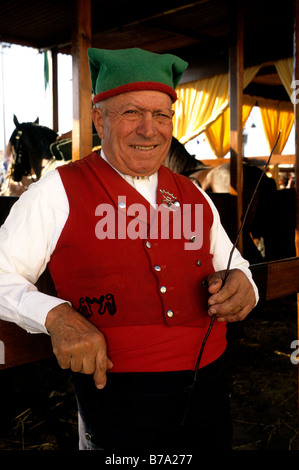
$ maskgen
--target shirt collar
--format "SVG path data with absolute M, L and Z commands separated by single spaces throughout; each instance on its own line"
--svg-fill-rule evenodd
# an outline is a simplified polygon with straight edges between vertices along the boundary
M 121 176 L 127 181 L 130 182 L 134 182 L 135 180 L 140 181 L 147 181 L 151 182 L 156 179 L 157 173 L 157 172 L 152 175 L 146 176 L 135 176 L 127 175 L 122 173 L 118 170 L 108 161 L 103 149 L 101 149 L 101 157 Z

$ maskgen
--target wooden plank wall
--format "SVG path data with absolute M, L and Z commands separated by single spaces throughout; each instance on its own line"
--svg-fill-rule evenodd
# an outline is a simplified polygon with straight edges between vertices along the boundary
M 50 337 L 44 334 L 30 334 L 21 328 L 14 324 L 0 320 L 0 339 L 1 343 L 0 366 L 0 371 L 5 369 L 48 358 L 53 357 L 51 342 Z
M 28 333 L 23 329 L 12 323 L 0 320 L 0 339 L 2 346 L 0 356 L 0 371 L 12 367 L 52 357 L 54 357 L 52 350 L 50 335 L 42 334 L 32 334 Z M 36 285 L 39 290 L 50 295 L 54 295 L 56 294 L 53 282 L 47 269 L 40 278 Z

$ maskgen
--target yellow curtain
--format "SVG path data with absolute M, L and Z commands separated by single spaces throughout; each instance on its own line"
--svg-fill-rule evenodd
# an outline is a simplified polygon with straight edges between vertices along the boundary
M 174 136 L 184 144 L 197 136 L 202 132 L 210 125 L 225 111 L 229 104 L 229 78 L 228 74 L 223 74 L 212 77 L 194 81 L 178 86 L 177 91 L 178 99 L 174 106 L 175 113 L 174 120 Z M 243 78 L 243 88 L 247 86 L 259 70 L 260 66 L 256 66 L 245 70 Z
M 230 148 L 230 108 L 227 108 L 225 112 L 205 131 L 208 141 L 213 151 L 217 158 L 222 158 L 226 155 Z M 242 109 L 242 126 L 244 126 L 254 105 L 254 101 L 253 103 L 243 104 Z
M 282 59 L 275 62 L 275 66 L 280 79 L 286 90 L 290 98 L 291 98 L 292 93 L 293 91 L 291 87 L 292 78 L 293 74 L 293 58 L 289 58 L 285 59 Z
M 294 122 L 294 111 L 291 103 L 283 102 L 277 102 L 269 100 L 259 100 L 259 105 L 265 134 L 269 145 L 269 151 L 271 151 L 277 139 L 280 129 L 281 131 L 281 137 L 275 150 L 275 154 L 281 154 L 286 144 Z
M 175 113 L 174 120 L 174 136 L 183 144 L 187 142 L 198 135 L 225 110 L 228 105 L 228 98 L 229 88 L 228 75 L 226 74 L 187 83 L 178 87 L 177 90 L 178 99 L 174 106 Z

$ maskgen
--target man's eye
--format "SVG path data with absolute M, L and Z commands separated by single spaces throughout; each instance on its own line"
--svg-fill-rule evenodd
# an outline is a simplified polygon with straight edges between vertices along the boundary
M 157 119 L 161 121 L 167 121 L 172 119 L 172 115 L 166 114 L 168 113 L 158 112 L 160 113 L 156 113 L 155 112 L 154 117 Z
M 122 114 L 126 117 L 131 118 L 137 118 L 139 116 L 139 112 L 136 110 L 127 110 Z

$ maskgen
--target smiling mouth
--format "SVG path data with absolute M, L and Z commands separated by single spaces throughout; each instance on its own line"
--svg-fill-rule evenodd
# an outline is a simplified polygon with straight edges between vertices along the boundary
M 148 146 L 132 145 L 130 146 L 135 149 L 144 151 L 148 151 L 152 150 L 158 146 L 156 145 Z

